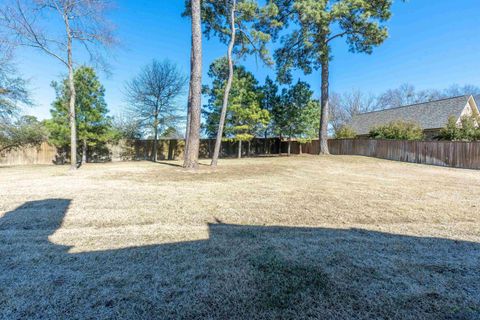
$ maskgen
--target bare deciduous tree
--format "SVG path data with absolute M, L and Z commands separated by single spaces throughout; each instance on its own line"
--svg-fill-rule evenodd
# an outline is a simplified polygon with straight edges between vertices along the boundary
M 81 49 L 87 51 L 91 58 L 101 62 L 102 49 L 107 48 L 114 43 L 111 25 L 106 21 L 105 13 L 109 6 L 109 1 L 99 0 L 11 0 L 0 9 L 0 23 L 3 28 L 10 31 L 9 40 L 11 44 L 31 47 L 39 50 L 60 61 L 68 70 L 70 98 L 69 105 L 69 116 L 71 131 L 71 169 L 76 170 L 77 146 L 75 115 L 75 103 L 76 95 L 73 77 L 75 62 L 74 53 Z
M 365 94 L 358 90 L 354 90 L 342 94 L 334 93 L 330 96 L 330 123 L 334 131 L 337 132 L 342 127 L 348 123 L 354 115 L 361 113 L 373 111 L 377 109 L 377 104 L 376 97 L 370 94 Z
M 17 71 L 10 59 L 10 51 L 7 46 L 5 46 L 0 43 L 0 121 L 5 121 L 12 116 L 17 114 L 21 105 L 31 105 L 31 102 L 27 88 L 27 82 L 19 76 L 17 75 Z
M 475 95 L 480 94 L 480 88 L 473 85 L 466 85 L 462 86 L 456 85 L 452 85 L 446 89 L 442 90 L 435 89 L 417 90 L 412 84 L 402 84 L 401 86 L 395 89 L 390 89 L 379 95 L 377 103 L 377 107 L 380 109 L 386 109 L 419 103 L 427 102 L 456 96 L 467 95 Z
M 151 128 L 153 131 L 154 141 L 152 153 L 152 161 L 157 161 L 157 144 L 159 131 L 164 130 L 169 127 L 175 127 L 185 117 L 181 115 L 182 109 L 179 105 L 178 99 L 184 95 L 187 79 L 174 63 L 167 61 L 159 62 L 154 60 L 149 65 L 145 66 L 137 76 L 126 84 L 126 99 L 129 104 L 129 110 L 134 118 L 145 128 Z

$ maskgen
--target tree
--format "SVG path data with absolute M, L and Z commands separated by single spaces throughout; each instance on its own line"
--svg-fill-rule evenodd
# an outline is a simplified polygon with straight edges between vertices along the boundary
M 282 39 L 283 47 L 277 50 L 275 54 L 279 78 L 283 82 L 290 82 L 292 77 L 290 71 L 294 68 L 298 68 L 307 74 L 321 67 L 321 95 L 320 148 L 320 154 L 328 154 L 328 144 L 329 98 L 329 63 L 332 58 L 331 51 L 332 41 L 345 36 L 351 52 L 362 52 L 370 54 L 374 46 L 380 45 L 387 37 L 388 33 L 386 28 L 380 24 L 390 18 L 392 0 L 338 0 L 334 1 L 324 0 L 274 0 L 278 7 L 279 16 L 278 20 L 283 21 L 288 28 L 288 21 L 293 21 L 298 29 L 290 28 L 292 32 Z
M 437 90 L 429 90 L 417 91 L 413 85 L 406 83 L 395 89 L 390 89 L 379 95 L 377 99 L 377 104 L 379 109 L 386 109 L 409 105 L 419 103 L 437 100 L 447 97 L 445 94 Z
M 376 105 L 378 109 L 386 109 L 420 103 L 428 102 L 452 97 L 466 95 L 476 95 L 480 94 L 480 88 L 473 85 L 463 85 L 465 86 L 454 85 L 442 90 L 435 89 L 417 90 L 412 84 L 403 84 L 399 87 L 394 89 L 390 89 L 379 95 Z
M 268 64 L 272 64 L 266 45 L 270 40 L 270 35 L 263 31 L 265 24 L 276 25 L 275 20 L 269 18 L 277 14 L 276 5 L 270 3 L 263 8 L 258 5 L 257 1 L 253 0 L 227 0 L 223 1 L 213 0 L 204 0 L 202 3 L 202 10 L 203 22 L 205 26 L 205 34 L 209 38 L 213 35 L 217 36 L 221 42 L 228 44 L 227 54 L 228 66 L 228 77 L 224 89 L 222 107 L 220 115 L 214 152 L 211 165 L 216 168 L 219 156 L 230 92 L 232 85 L 234 74 L 234 53 L 238 59 L 248 54 L 257 54 L 262 61 Z
M 316 134 L 314 129 L 318 127 L 319 113 L 318 103 L 313 100 L 313 92 L 310 87 L 306 82 L 298 81 L 294 86 L 287 89 L 282 89 L 281 101 L 273 111 L 273 117 L 275 124 L 275 129 L 281 138 L 285 135 L 288 139 L 288 156 L 291 152 L 291 142 L 293 138 L 305 139 L 305 142 L 312 138 L 312 134 Z
M 479 95 L 480 93 L 480 88 L 477 86 L 469 84 L 462 86 L 457 85 L 459 84 L 456 84 L 452 85 L 443 91 L 443 95 L 446 97 L 450 97 L 466 95 Z
M 130 117 L 126 115 L 118 115 L 113 118 L 112 123 L 112 128 L 114 136 L 114 140 L 117 141 L 123 139 L 132 140 L 141 139 L 142 137 L 141 127 L 137 120 Z
M 104 98 L 105 90 L 98 78 L 93 68 L 87 67 L 80 67 L 74 71 L 74 83 L 76 90 L 76 101 L 75 106 L 77 137 L 78 141 L 82 146 L 82 163 L 86 163 L 89 158 L 87 154 L 89 149 L 92 151 L 104 147 L 105 143 L 114 138 L 111 123 L 111 119 L 108 115 L 108 109 Z M 65 79 L 59 84 L 55 82 L 51 85 L 55 88 L 57 97 L 53 103 L 53 107 L 51 110 L 52 118 L 46 122 L 50 132 L 50 141 L 58 147 L 63 148 L 68 147 L 70 143 L 69 109 L 70 91 L 69 80 Z
M 279 90 L 277 83 L 269 77 L 267 77 L 264 84 L 261 89 L 262 95 L 261 104 L 261 108 L 268 111 L 271 116 L 274 109 L 278 109 L 280 103 L 280 99 Z M 266 127 L 264 131 L 264 148 L 265 152 L 269 152 L 270 146 L 267 147 L 267 138 L 275 133 L 275 123 L 272 118 Z
M 76 92 L 74 82 L 74 50 L 83 47 L 91 57 L 99 61 L 101 57 L 100 51 L 95 49 L 104 48 L 114 43 L 110 27 L 104 14 L 108 8 L 108 1 L 97 0 L 10 0 L 0 11 L 0 24 L 12 32 L 11 42 L 16 45 L 28 46 L 39 50 L 61 62 L 68 70 L 69 102 L 70 143 L 71 151 L 71 170 L 76 170 L 77 140 L 76 133 L 75 108 Z M 63 25 L 60 29 L 54 20 L 58 20 Z M 76 42 L 81 46 L 75 46 Z
M 268 110 L 260 108 L 260 103 L 261 95 L 259 91 L 258 84 L 253 75 L 239 68 L 238 76 L 233 81 L 229 112 L 230 116 L 225 131 L 233 136 L 233 140 L 238 142 L 238 158 L 242 157 L 242 142 L 248 142 L 248 150 L 247 154 L 250 155 L 250 141 L 268 125 L 270 118 Z
M 32 116 L 21 116 L 18 120 L 12 121 L 9 119 L 4 119 L 4 121 L 0 121 L 0 152 L 3 152 L 27 146 L 33 146 L 41 144 L 47 137 L 47 133 L 42 123 Z
M 231 90 L 228 103 L 229 107 L 226 113 L 225 130 L 222 131 L 222 140 L 225 139 L 238 142 L 238 157 L 242 156 L 242 142 L 248 142 L 250 146 L 250 141 L 265 129 L 270 119 L 269 111 L 261 108 L 261 100 L 262 96 L 260 88 L 257 81 L 252 73 L 245 70 L 244 66 L 235 66 Z M 209 70 L 209 76 L 213 79 L 211 88 L 206 88 L 205 92 L 210 96 L 206 114 L 206 131 L 209 136 L 218 136 L 218 120 L 222 111 L 224 93 L 224 89 L 227 84 L 228 74 L 228 60 L 224 57 L 213 62 Z M 248 153 L 250 155 L 250 147 Z
M 16 115 L 20 105 L 31 105 L 31 101 L 30 99 L 26 81 L 20 77 L 16 75 L 17 71 L 11 62 L 8 57 L 4 56 L 0 58 L 0 121 L 5 121 L 10 117 Z M 0 50 L 4 49 L 0 44 Z
M 126 98 L 130 106 L 130 111 L 134 119 L 145 128 L 152 130 L 154 140 L 152 152 L 152 161 L 157 161 L 158 136 L 161 132 L 169 127 L 176 126 L 185 118 L 180 115 L 182 110 L 179 106 L 178 99 L 183 96 L 185 89 L 187 79 L 176 65 L 166 60 L 162 62 L 154 60 L 143 68 L 139 74 L 126 84 Z
M 330 108 L 330 123 L 335 133 L 335 134 L 349 123 L 354 115 L 367 112 L 373 111 L 377 109 L 377 99 L 372 95 L 367 95 L 358 90 L 351 90 L 353 91 L 346 92 L 342 94 L 334 93 L 330 96 L 330 100 L 329 104 Z
M 201 18 L 201 0 L 192 0 L 186 2 L 186 7 L 190 10 L 192 39 L 191 44 L 191 65 L 189 89 L 187 123 L 185 153 L 185 157 L 183 167 L 187 169 L 198 169 L 198 162 L 200 142 L 201 107 L 202 73 L 202 41 Z

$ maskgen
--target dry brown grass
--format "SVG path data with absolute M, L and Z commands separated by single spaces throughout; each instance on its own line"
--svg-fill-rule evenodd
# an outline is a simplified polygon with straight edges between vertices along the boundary
M 133 162 L 86 166 L 74 174 L 55 166 L 0 168 L 0 319 L 36 318 L 53 319 L 116 318 L 299 319 L 480 319 L 480 172 L 400 163 L 360 157 L 305 157 L 223 160 L 216 172 L 203 165 L 199 173 L 186 173 L 175 163 Z

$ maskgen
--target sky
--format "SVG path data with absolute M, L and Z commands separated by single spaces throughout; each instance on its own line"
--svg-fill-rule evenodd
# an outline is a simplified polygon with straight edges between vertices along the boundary
M 404 2 L 394 1 L 392 19 L 385 24 L 389 29 L 389 38 L 384 44 L 374 49 L 373 54 L 350 53 L 343 39 L 337 39 L 333 45 L 333 59 L 331 65 L 330 80 L 331 90 L 339 93 L 356 90 L 377 94 L 405 83 L 413 84 L 417 89 L 442 89 L 454 84 L 471 84 L 480 86 L 480 24 L 478 20 L 480 13 L 480 0 L 410 0 Z M 160 60 L 167 59 L 175 63 L 188 75 L 189 70 L 190 38 L 190 20 L 181 16 L 184 6 L 184 0 L 117 0 L 116 6 L 108 17 L 116 26 L 116 36 L 121 44 L 109 54 L 110 75 L 99 72 L 100 78 L 106 89 L 106 100 L 112 115 L 118 115 L 125 112 L 127 105 L 124 98 L 124 83 L 135 76 L 143 66 L 155 59 Z M 66 72 L 65 67 L 53 58 L 33 49 L 19 48 L 16 57 L 17 66 L 21 74 L 28 79 L 35 105 L 24 112 L 44 120 L 50 116 L 49 110 L 55 95 L 50 83 L 61 78 Z M 214 39 L 203 40 L 204 83 L 208 83 L 207 68 L 215 59 L 225 55 L 227 47 Z M 275 78 L 275 69 L 256 62 L 253 57 L 240 62 L 262 83 L 267 75 Z M 308 82 L 318 98 L 320 94 L 320 71 L 307 76 L 295 71 L 295 77 Z M 271 49 L 277 48 L 279 44 L 272 44 Z

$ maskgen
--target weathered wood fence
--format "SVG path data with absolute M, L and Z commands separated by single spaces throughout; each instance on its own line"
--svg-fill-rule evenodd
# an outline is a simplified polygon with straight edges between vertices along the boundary
M 414 163 L 472 169 L 480 169 L 480 142 L 417 141 L 368 140 L 364 139 L 333 139 L 329 141 L 330 152 L 335 155 L 358 155 Z M 61 163 L 62 158 L 56 148 L 47 143 L 43 143 L 37 147 L 31 147 L 0 154 L 0 165 L 20 165 Z M 147 160 L 152 158 L 153 140 L 128 140 L 107 147 L 106 154 L 94 154 L 91 161 L 114 161 Z M 243 151 L 243 156 L 256 156 L 270 154 L 287 153 L 289 143 L 276 138 L 263 139 L 259 138 L 251 141 L 250 146 L 244 142 Z M 161 160 L 169 160 L 183 158 L 184 140 L 160 140 L 157 157 Z M 310 154 L 318 154 L 319 148 L 318 139 L 302 145 L 296 141 L 291 141 L 291 154 L 303 153 Z M 213 152 L 214 140 L 210 139 L 202 139 L 200 146 L 200 158 L 209 158 Z M 223 142 L 222 147 L 221 157 L 237 157 L 238 144 L 234 142 Z
M 329 140 L 330 153 L 337 155 L 358 155 L 407 162 L 470 169 L 480 169 L 480 142 L 460 142 L 438 141 L 403 141 L 381 140 L 353 139 L 344 139 L 340 140 Z
M 57 154 L 57 149 L 51 145 L 45 142 L 38 146 L 30 147 L 14 150 L 13 151 L 0 153 L 0 165 L 20 165 L 43 164 L 51 164 L 55 161 Z

